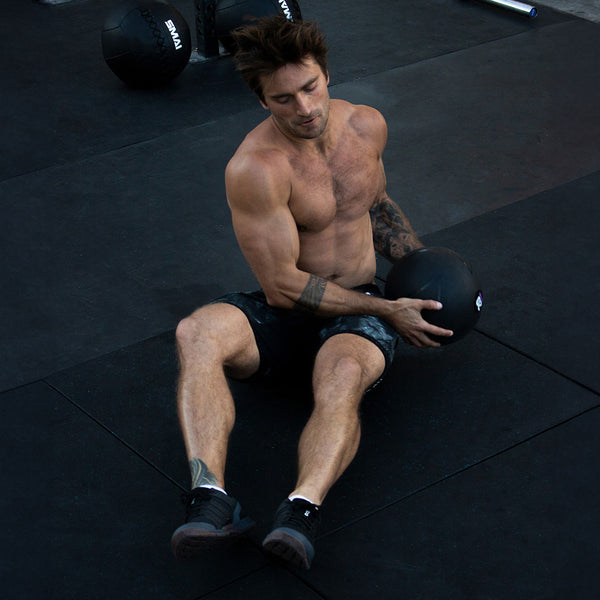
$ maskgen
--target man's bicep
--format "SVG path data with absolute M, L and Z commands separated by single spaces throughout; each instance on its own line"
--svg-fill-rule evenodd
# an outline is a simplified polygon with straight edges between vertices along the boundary
M 235 234 L 241 248 L 252 268 L 261 270 L 261 262 L 271 263 L 281 260 L 292 260 L 299 250 L 298 232 L 288 204 L 290 191 L 288 180 L 269 163 L 254 156 L 245 156 L 238 160 L 229 162 L 225 179 L 228 203 L 230 207 Z
M 235 235 L 241 250 L 263 289 L 275 285 L 276 279 L 290 269 L 295 268 L 299 253 L 299 242 L 297 228 L 292 215 L 287 207 L 279 207 L 262 210 L 244 210 L 231 206 L 232 220 Z

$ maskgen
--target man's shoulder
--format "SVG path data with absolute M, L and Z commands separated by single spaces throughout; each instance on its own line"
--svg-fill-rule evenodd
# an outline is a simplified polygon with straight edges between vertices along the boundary
M 280 148 L 273 144 L 265 143 L 265 140 L 251 132 L 243 141 L 229 161 L 226 168 L 226 176 L 235 176 L 237 177 L 245 175 L 250 176 L 254 173 L 260 172 L 264 174 L 268 172 L 281 171 L 287 163 L 287 158 Z
M 373 107 L 368 105 L 352 103 L 348 101 L 340 99 L 331 99 L 331 105 L 338 111 L 350 117 L 361 119 L 384 119 L 380 111 Z
M 275 144 L 268 142 L 268 136 L 264 136 L 257 128 L 246 136 L 226 166 L 225 175 L 226 191 L 230 206 L 244 204 L 249 200 L 256 207 L 276 199 L 286 198 L 289 193 L 289 178 L 285 174 L 289 168 L 289 160 L 283 151 Z
M 335 109 L 339 116 L 341 121 L 357 135 L 362 138 L 372 139 L 377 141 L 381 140 L 384 144 L 387 137 L 387 127 L 385 119 L 380 111 L 370 106 L 365 105 L 353 104 L 343 100 L 335 100 Z
M 337 117 L 336 122 L 341 125 L 341 130 L 351 131 L 356 136 L 362 140 L 375 145 L 381 153 L 387 142 L 387 125 L 383 116 L 376 108 L 362 104 L 353 104 L 344 100 L 332 100 L 332 109 Z
M 261 167 L 265 167 L 271 164 L 280 162 L 285 158 L 285 154 L 277 144 L 273 143 L 270 128 L 269 120 L 267 119 L 249 132 L 240 144 L 232 158 L 230 159 L 228 167 L 239 169 Z

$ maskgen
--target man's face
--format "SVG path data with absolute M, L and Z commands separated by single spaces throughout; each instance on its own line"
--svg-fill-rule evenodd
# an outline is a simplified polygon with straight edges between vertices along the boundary
M 329 96 L 328 89 L 329 77 L 325 75 L 316 61 L 312 57 L 308 57 L 300 64 L 289 64 L 275 71 L 272 75 L 263 77 L 262 82 L 262 88 L 264 100 L 260 103 L 271 112 L 272 116 L 280 130 L 285 134 L 295 138 L 310 139 L 318 138 L 322 134 L 326 127 L 329 114 Z

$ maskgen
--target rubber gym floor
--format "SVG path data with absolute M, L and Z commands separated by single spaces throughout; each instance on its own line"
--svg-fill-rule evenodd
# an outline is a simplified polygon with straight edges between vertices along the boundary
M 166 89 L 133 91 L 114 76 L 103 60 L 99 31 L 114 0 L 77 0 L 62 4 L 4 0 L 3 23 L 0 183 L 1 215 L 0 382 L 2 414 L 1 477 L 2 550 L 0 587 L 4 599 L 342 599 L 592 599 L 600 597 L 600 535 L 598 457 L 600 452 L 599 287 L 598 229 L 600 182 L 600 9 L 569 10 L 570 2 L 539 4 L 535 20 L 477 0 L 300 2 L 304 18 L 318 20 L 330 44 L 331 96 L 380 108 L 389 123 L 389 143 L 384 157 L 389 191 L 427 244 L 449 247 L 466 257 L 483 283 L 484 307 L 477 329 L 459 343 L 429 352 L 403 347 L 386 380 L 365 398 L 362 410 L 363 436 L 358 456 L 327 498 L 313 568 L 305 573 L 273 562 L 260 551 L 275 509 L 294 483 L 296 441 L 311 408 L 307 382 L 232 384 L 238 407 L 228 463 L 228 487 L 258 523 L 253 533 L 238 545 L 180 564 L 170 555 L 170 535 L 185 517 L 179 494 L 188 487 L 188 471 L 175 411 L 176 361 L 173 332 L 180 318 L 223 292 L 257 286 L 234 240 L 224 194 L 223 167 L 247 131 L 267 116 L 234 71 L 229 57 L 194 62 Z M 193 1 L 173 0 L 195 37 Z

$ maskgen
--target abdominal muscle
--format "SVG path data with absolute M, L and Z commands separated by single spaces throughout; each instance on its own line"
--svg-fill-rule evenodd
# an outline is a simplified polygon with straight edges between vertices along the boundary
M 373 245 L 370 217 L 367 212 L 360 220 L 347 223 L 334 222 L 324 230 L 319 232 L 313 232 L 307 231 L 299 233 L 300 245 L 300 253 L 297 266 L 300 270 L 313 274 L 333 282 L 347 289 L 373 282 L 376 270 L 375 252 Z

